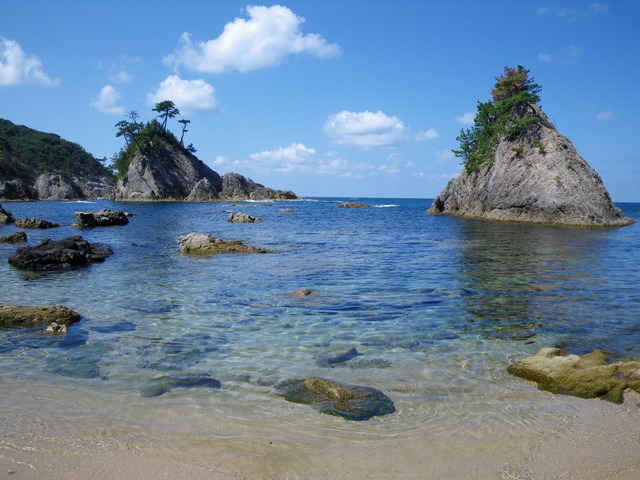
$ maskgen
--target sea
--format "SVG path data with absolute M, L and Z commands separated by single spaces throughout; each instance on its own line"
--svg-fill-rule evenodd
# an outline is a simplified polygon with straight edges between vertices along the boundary
M 68 271 L 25 272 L 8 265 L 7 258 L 18 246 L 0 243 L 0 304 L 63 305 L 83 315 L 64 335 L 45 334 L 41 328 L 0 329 L 0 454 L 15 449 L 64 447 L 70 451 L 93 449 L 138 451 L 148 444 L 159 452 L 187 454 L 191 446 L 224 440 L 305 445 L 305 451 L 350 448 L 361 443 L 438 442 L 442 445 L 489 445 L 506 437 L 558 434 L 586 400 L 548 393 L 506 371 L 510 364 L 545 347 L 559 347 L 568 353 L 583 354 L 598 348 L 608 351 L 611 361 L 640 356 L 640 223 L 618 228 L 568 227 L 505 223 L 426 214 L 430 199 L 343 197 L 266 202 L 210 203 L 133 203 L 102 200 L 75 202 L 4 202 L 15 218 L 33 217 L 59 223 L 60 228 L 27 231 L 28 244 L 75 235 L 110 246 L 114 253 L 103 262 Z M 357 422 L 322 414 L 310 406 L 287 402 L 273 387 L 285 379 L 315 377 L 375 388 L 392 398 L 396 413 Z M 192 231 L 267 249 L 267 254 L 181 255 L 177 238 Z M 129 225 L 80 229 L 73 227 L 76 211 L 97 211 L 106 208 L 133 213 Z M 171 378 L 205 375 L 219 380 L 220 388 L 177 386 L 156 397 L 143 396 L 145 386 L 163 376 Z M 354 347 L 358 356 L 332 366 L 315 362 L 317 353 Z M 287 471 L 304 479 L 304 470 L 290 457 L 281 471 L 271 464 L 272 479 Z M 227 222 L 228 215 L 239 211 L 262 219 L 260 223 L 240 224 Z M 640 203 L 618 203 L 625 215 L 640 222 Z M 260 462 L 254 450 L 242 442 L 246 462 Z M 336 208 L 344 201 L 362 202 L 371 208 Z M 0 236 L 18 230 L 14 225 L 0 226 Z M 311 295 L 295 296 L 299 289 L 310 289 Z

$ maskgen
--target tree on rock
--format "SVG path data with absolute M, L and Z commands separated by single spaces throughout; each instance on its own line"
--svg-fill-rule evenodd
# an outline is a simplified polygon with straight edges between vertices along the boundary
M 162 124 L 162 128 L 166 131 L 167 123 L 169 118 L 173 118 L 180 114 L 179 110 L 172 101 L 166 100 L 156 104 L 152 111 L 160 112 L 158 116 L 163 119 Z

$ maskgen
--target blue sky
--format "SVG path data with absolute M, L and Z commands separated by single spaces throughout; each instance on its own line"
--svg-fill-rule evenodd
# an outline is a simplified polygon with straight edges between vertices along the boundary
M 110 157 L 122 146 L 122 138 L 116 138 L 114 125 L 134 109 L 144 121 L 154 118 L 153 104 L 166 98 L 174 101 L 190 124 L 184 142 L 194 144 L 198 157 L 221 174 L 232 170 L 273 188 L 290 189 L 303 196 L 434 197 L 460 170 L 460 160 L 452 155 L 458 133 L 472 121 L 477 102 L 489 100 L 492 85 L 505 66 L 525 65 L 542 88 L 540 104 L 559 130 L 572 141 L 581 155 L 599 172 L 614 201 L 639 201 L 640 155 L 638 123 L 640 63 L 640 1 L 391 1 L 360 0 L 284 1 L 279 4 L 196 0 L 166 1 L 0 0 L 0 117 L 77 142 L 97 158 Z M 179 135 L 180 126 L 174 118 L 169 127 Z

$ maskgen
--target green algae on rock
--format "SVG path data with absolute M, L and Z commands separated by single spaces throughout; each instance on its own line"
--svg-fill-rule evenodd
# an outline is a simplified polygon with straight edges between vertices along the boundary
M 264 248 L 247 246 L 240 241 L 229 241 L 216 238 L 209 234 L 201 233 L 189 233 L 178 237 L 178 245 L 180 252 L 184 253 L 207 254 L 236 253 L 264 253 L 268 252 Z
M 343 417 L 348 420 L 357 421 L 364 421 L 376 416 L 382 416 L 395 412 L 395 407 L 392 400 L 383 393 L 375 389 L 361 386 L 344 384 L 321 378 L 314 377 L 306 379 L 293 379 L 284 381 L 275 386 L 277 392 L 290 402 L 312 405 L 318 409 L 320 413 Z
M 555 393 L 572 395 L 583 398 L 599 398 L 617 403 L 622 403 L 624 390 L 628 388 L 640 392 L 640 360 L 634 359 L 610 363 L 605 351 L 599 350 L 580 356 L 567 354 L 558 348 L 542 348 L 537 354 L 523 359 L 508 367 L 509 372 L 519 377 L 536 382 L 540 388 Z
M 59 325 L 69 325 L 78 322 L 81 317 L 78 313 L 63 306 L 59 305 L 22 306 L 18 305 L 0 305 L 0 327 L 26 327 L 46 325 L 55 323 Z

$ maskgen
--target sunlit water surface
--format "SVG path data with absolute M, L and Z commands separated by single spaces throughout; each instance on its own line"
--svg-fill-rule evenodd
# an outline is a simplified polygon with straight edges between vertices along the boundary
M 423 199 L 356 199 L 373 206 L 365 209 L 335 208 L 343 199 L 314 199 L 305 201 L 262 203 L 176 203 L 50 202 L 3 204 L 16 218 L 38 217 L 64 225 L 52 230 L 28 230 L 29 244 L 79 234 L 89 241 L 109 244 L 115 253 L 103 263 L 67 272 L 28 273 L 12 268 L 5 260 L 17 246 L 0 244 L 0 304 L 63 304 L 84 316 L 64 337 L 43 334 L 37 329 L 0 330 L 0 403 L 3 439 L 59 437 L 131 441 L 183 434 L 207 438 L 254 436 L 297 438 L 320 445 L 342 433 L 365 439 L 426 438 L 455 442 L 486 441 L 508 434 L 556 428 L 572 415 L 575 399 L 548 394 L 505 372 L 510 363 L 550 345 L 580 354 L 599 348 L 609 351 L 613 359 L 640 355 L 640 268 L 640 227 L 636 224 L 622 228 L 580 228 L 506 224 L 424 214 L 431 202 Z M 290 404 L 275 393 L 273 386 L 283 379 L 314 376 L 381 389 L 396 403 L 396 413 L 361 423 L 320 414 L 309 406 Z M 202 232 L 267 248 L 270 253 L 187 257 L 178 252 L 176 239 L 185 232 Z M 141 398 L 140 387 L 158 375 L 207 374 L 221 381 L 221 388 L 176 388 L 159 397 Z M 135 212 L 128 225 L 80 230 L 71 227 L 75 212 L 105 208 Z M 332 368 L 315 364 L 316 353 L 340 347 L 355 347 L 360 356 Z M 260 224 L 233 224 L 225 221 L 230 212 L 242 211 L 264 219 Z M 640 204 L 620 204 L 626 215 L 639 220 Z M 314 294 L 300 299 L 289 293 L 304 287 Z M 11 225 L 0 227 L 0 236 L 17 230 Z

